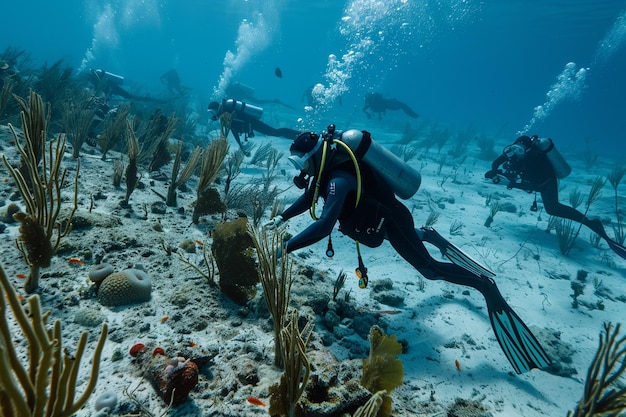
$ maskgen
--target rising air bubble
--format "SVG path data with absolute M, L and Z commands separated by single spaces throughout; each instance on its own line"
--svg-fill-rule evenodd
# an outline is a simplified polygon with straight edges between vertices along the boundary
M 535 107 L 533 116 L 527 125 L 517 133 L 521 135 L 527 134 L 534 125 L 549 116 L 557 104 L 567 99 L 578 99 L 584 87 L 587 74 L 589 68 L 580 68 L 579 70 L 574 62 L 570 62 L 565 65 L 564 70 L 557 76 L 557 80 L 550 88 L 546 94 L 547 100 L 541 105 Z

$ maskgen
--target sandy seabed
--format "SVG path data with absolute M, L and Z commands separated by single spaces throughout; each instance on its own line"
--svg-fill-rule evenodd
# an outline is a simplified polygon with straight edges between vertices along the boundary
M 585 375 L 598 346 L 599 335 L 605 322 L 619 323 L 626 314 L 624 285 L 626 262 L 612 253 L 603 241 L 598 249 L 589 243 L 589 230 L 583 227 L 572 252 L 562 255 L 554 232 L 546 233 L 549 217 L 542 211 L 528 211 L 534 195 L 492 184 L 482 178 L 491 163 L 477 158 L 478 150 L 470 147 L 468 156 L 460 167 L 451 160 L 440 167 L 441 157 L 434 148 L 412 160 L 424 178 L 419 192 L 406 202 L 419 227 L 433 210 L 440 213 L 435 229 L 495 273 L 501 293 L 541 341 L 556 364 L 553 371 L 536 370 L 516 376 L 493 335 L 483 298 L 476 291 L 439 281 L 425 281 L 385 243 L 377 249 L 362 248 L 363 259 L 369 270 L 370 286 L 361 290 L 352 272 L 357 265 L 354 242 L 334 231 L 334 258 L 325 257 L 326 240 L 295 253 L 291 306 L 316 325 L 308 350 L 314 374 L 320 375 L 333 369 L 340 378 L 358 379 L 370 346 L 363 329 L 376 324 L 403 343 L 404 384 L 392 392 L 394 416 L 565 416 L 582 396 Z M 90 358 L 103 320 L 110 324 L 97 385 L 88 403 L 76 416 L 127 415 L 139 411 L 138 401 L 155 416 L 242 416 L 267 414 L 267 408 L 246 401 L 253 396 L 269 404 L 269 387 L 279 382 L 281 371 L 273 366 L 273 329 L 259 283 L 257 296 L 245 306 L 235 304 L 167 248 L 175 248 L 194 264 L 202 265 L 202 243 L 210 245 L 210 231 L 223 218 L 219 215 L 205 216 L 198 225 L 191 222 L 197 177 L 192 177 L 178 196 L 178 207 L 167 207 L 164 213 L 154 211 L 166 193 L 172 164 L 155 173 L 140 169 L 141 185 L 130 196 L 130 208 L 120 206 L 126 190 L 112 185 L 114 151 L 103 161 L 98 150 L 85 146 L 81 159 L 76 226 L 63 241 L 49 268 L 44 269 L 38 292 L 44 310 L 62 322 L 64 345 L 70 352 L 83 330 L 91 334 L 77 387 L 80 393 L 89 374 Z M 200 368 L 199 382 L 184 404 L 170 410 L 142 375 L 128 349 L 139 343 L 208 360 Z M 117 270 L 140 266 L 152 277 L 151 301 L 123 307 L 106 308 L 99 303 L 87 275 L 92 266 L 107 261 Z M 23 296 L 21 275 L 29 271 L 15 245 L 19 224 L 5 223 L 0 249 L 3 267 Z M 575 155 L 566 155 L 574 170 L 562 183 L 561 199 L 565 204 L 568 192 L 575 187 L 587 194 L 596 175 L 607 175 L 616 163 L 601 159 L 590 174 Z M 607 182 L 600 199 L 590 208 L 590 215 L 615 222 L 615 198 Z M 294 171 L 283 156 L 276 181 L 287 204 L 301 192 L 290 184 Z M 4 180 L 0 186 L 0 214 L 12 201 L 23 206 L 5 167 L 0 166 Z M 488 197 L 510 205 L 515 212 L 498 211 L 490 228 L 483 226 L 489 212 Z M 0 149 L 13 164 L 19 161 L 8 130 L 2 126 Z M 260 181 L 264 169 L 244 162 L 238 183 Z M 117 395 L 118 404 L 114 410 L 95 412 L 95 400 L 110 391 Z M 258 146 L 269 142 L 286 156 L 290 141 L 260 136 L 251 140 Z M 287 231 L 295 235 L 312 220 L 305 214 L 288 222 Z M 571 285 L 582 272 L 588 273 L 576 309 Z M 339 311 L 337 305 L 349 306 L 351 312 L 330 328 L 329 310 Z M 335 302 L 331 301 L 336 278 L 344 269 L 349 275 Z M 71 179 L 77 163 L 67 152 L 63 162 Z M 24 351 L 25 341 L 11 320 L 16 346 Z M 184 252 L 178 245 L 191 239 L 195 252 Z M 400 138 L 390 134 L 376 138 L 389 145 Z M 71 257 L 84 260 L 84 265 L 68 262 Z M 435 247 L 428 247 L 437 259 L 442 259 Z M 619 201 L 624 208 L 623 188 L 621 184 Z

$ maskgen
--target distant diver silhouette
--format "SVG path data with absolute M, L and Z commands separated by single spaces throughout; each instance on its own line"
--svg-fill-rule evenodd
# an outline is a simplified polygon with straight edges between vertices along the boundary
M 420 116 L 415 112 L 406 104 L 394 98 L 385 98 L 379 93 L 368 93 L 365 97 L 365 102 L 362 111 L 366 114 L 368 119 L 372 117 L 372 113 L 378 113 L 378 120 L 382 119 L 382 115 L 386 113 L 386 110 L 402 110 L 407 115 L 412 118 L 417 118 Z
M 211 119 L 215 121 L 219 119 L 222 114 L 227 113 L 233 114 L 230 127 L 230 131 L 240 147 L 242 147 L 241 134 L 246 142 L 249 137 L 254 137 L 256 132 L 271 136 L 281 137 L 292 140 L 297 137 L 300 132 L 289 128 L 275 128 L 261 121 L 263 110 L 262 108 L 236 99 L 228 98 L 230 99 L 223 99 L 220 103 L 216 101 L 209 103 L 208 110 Z M 244 150 L 244 154 L 249 155 Z
M 96 70 L 90 69 L 87 75 L 87 79 L 93 86 L 96 92 L 101 92 L 108 100 L 113 96 L 119 96 L 131 100 L 164 103 L 165 101 L 151 97 L 134 95 L 124 89 L 122 85 L 124 82 L 124 77 L 99 69 Z
M 255 90 L 253 87 L 237 82 L 235 82 L 230 84 L 226 87 L 225 92 L 226 97 L 234 98 L 238 100 L 247 101 L 259 104 L 267 104 L 271 103 L 278 104 L 290 109 L 294 110 L 295 108 L 289 105 L 284 103 L 277 99 L 261 99 L 255 96 Z
M 175 69 L 171 69 L 163 74 L 160 78 L 161 84 L 163 84 L 170 92 L 178 95 L 182 95 L 184 93 L 184 89 L 181 85 L 181 81 L 177 71 Z

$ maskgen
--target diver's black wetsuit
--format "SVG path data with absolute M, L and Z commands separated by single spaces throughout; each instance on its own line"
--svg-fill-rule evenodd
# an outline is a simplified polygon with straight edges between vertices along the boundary
M 246 111 L 237 111 L 239 105 L 246 109 L 246 103 L 233 99 L 223 99 L 221 106 L 218 102 L 213 102 L 209 105 L 209 109 L 214 109 L 213 120 L 218 120 L 221 115 L 225 113 L 230 113 L 234 115 L 230 125 L 230 131 L 237 142 L 241 147 L 241 134 L 246 141 L 250 137 L 254 137 L 256 132 L 271 136 L 282 137 L 287 139 L 294 140 L 300 132 L 289 128 L 275 128 L 265 123 L 260 120 L 260 115 L 255 115 L 247 114 Z M 257 108 L 261 113 L 263 109 Z
M 287 139 L 294 140 L 300 132 L 289 128 L 275 128 L 270 126 L 258 119 L 251 117 L 247 117 L 243 115 L 232 120 L 231 123 L 230 129 L 238 144 L 241 144 L 241 135 L 243 135 L 246 140 L 249 137 L 254 137 L 256 131 L 268 136 L 282 137 Z
M 492 163 L 492 169 L 484 175 L 488 178 L 494 178 L 502 165 L 502 173 L 510 182 L 508 188 L 518 188 L 530 192 L 540 192 L 546 213 L 558 217 L 569 219 L 583 224 L 606 240 L 610 240 L 600 220 L 596 219 L 591 220 L 582 213 L 572 207 L 560 203 L 558 196 L 558 183 L 557 176 L 551 163 L 545 153 L 532 144 L 527 136 L 522 136 L 514 142 L 528 149 L 522 158 L 516 155 L 509 158 L 504 152 Z
M 379 93 L 370 93 L 365 96 L 365 102 L 362 111 L 366 113 L 367 117 L 371 119 L 371 115 L 370 111 L 378 114 L 378 118 L 381 119 L 386 110 L 402 110 L 407 115 L 412 118 L 417 118 L 420 116 L 415 112 L 406 104 L 394 98 L 385 98 Z
M 378 175 L 364 162 L 359 164 L 361 183 L 360 198 L 356 171 L 350 160 L 338 153 L 326 154 L 327 148 L 321 148 L 321 139 L 317 134 L 306 132 L 299 135 L 290 148 L 290 160 L 300 172 L 297 183 L 301 183 L 307 175 L 316 177 L 302 196 L 292 205 L 268 224 L 270 228 L 304 212 L 313 205 L 317 184 L 319 180 L 319 194 L 324 200 L 324 206 L 320 217 L 300 233 L 290 239 L 281 250 L 290 252 L 317 242 L 330 234 L 338 220 L 341 232 L 356 241 L 370 247 L 378 247 L 386 238 L 398 253 L 427 279 L 440 280 L 471 287 L 479 291 L 484 296 L 495 337 L 517 373 L 548 366 L 550 359 L 532 333 L 504 299 L 492 277 L 493 273 L 478 265 L 433 230 L 415 230 L 412 216 L 408 208 L 398 200 L 389 184 Z M 438 262 L 430 255 L 421 239 L 437 246 L 453 263 Z M 367 271 L 359 254 L 360 287 L 367 285 Z
M 485 276 L 478 276 L 463 268 L 452 263 L 439 262 L 430 255 L 414 227 L 413 217 L 407 207 L 396 199 L 388 184 L 380 183 L 373 186 L 371 180 L 363 181 L 363 193 L 359 205 L 355 208 L 357 184 L 354 174 L 342 169 L 335 169 L 328 173 L 328 180 L 321 182 L 320 195 L 324 200 L 324 207 L 319 219 L 288 241 L 284 250 L 289 252 L 302 248 L 317 242 L 330 234 L 336 222 L 339 221 L 341 232 L 367 246 L 374 247 L 380 245 L 383 237 L 388 240 L 396 251 L 425 277 L 432 280 L 443 280 L 456 284 L 469 286 L 478 290 L 484 295 L 497 290 L 492 279 Z M 311 206 L 312 190 L 310 189 L 280 215 L 285 221 L 304 212 Z M 377 233 L 381 239 L 376 238 Z

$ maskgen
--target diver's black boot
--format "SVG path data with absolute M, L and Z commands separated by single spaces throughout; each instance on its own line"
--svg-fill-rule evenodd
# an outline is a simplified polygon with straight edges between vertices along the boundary
M 600 219 L 592 219 L 586 224 L 589 228 L 605 240 L 611 249 L 619 256 L 623 259 L 626 259 L 626 247 L 618 243 L 610 238 L 607 234 L 602 223 Z
M 623 246 L 614 241 L 609 238 L 606 241 L 611 249 L 619 256 L 623 259 L 626 259 L 626 247 Z
M 430 227 L 421 227 L 422 235 L 422 240 L 426 242 L 430 243 L 439 249 L 445 255 L 446 250 L 449 246 L 449 242 L 438 233 L 434 228 Z
M 485 298 L 487 304 L 489 316 L 495 336 L 508 360 L 518 374 L 529 371 L 534 368 L 543 368 L 552 362 L 532 333 L 517 314 L 511 308 L 501 295 L 493 279 L 484 276 L 484 286 L 479 289 Z

